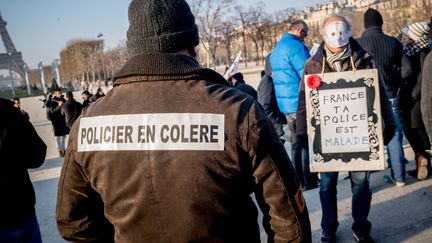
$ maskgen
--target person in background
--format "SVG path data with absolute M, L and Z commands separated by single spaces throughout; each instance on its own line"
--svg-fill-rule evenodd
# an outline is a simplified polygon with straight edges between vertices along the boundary
M 63 104 L 62 109 L 62 114 L 64 115 L 66 123 L 66 126 L 70 129 L 75 121 L 80 115 L 82 110 L 82 104 L 78 102 L 73 98 L 73 94 L 71 91 L 67 91 L 66 94 L 66 102 Z
M 384 180 L 400 187 L 405 185 L 406 173 L 405 165 L 406 161 L 404 154 L 403 143 L 403 130 L 402 119 L 399 115 L 399 111 L 397 99 L 397 94 L 398 90 L 401 85 L 402 46 L 398 39 L 384 34 L 382 30 L 383 19 L 380 13 L 376 10 L 369 8 L 364 14 L 364 24 L 365 30 L 362 35 L 357 41 L 366 51 L 374 56 L 380 74 L 386 86 L 387 95 L 392 105 L 394 118 L 396 123 L 396 128 L 394 137 L 387 145 L 388 158 L 389 166 L 391 170 L 391 176 L 385 175 Z
M 100 87 L 99 87 L 96 92 L 95 96 L 94 96 L 96 101 L 97 100 L 100 98 L 105 96 L 105 94 L 102 88 Z
M 12 98 L 13 103 L 14 101 L 14 107 L 18 108 L 24 117 L 28 119 L 29 120 L 30 118 L 27 112 L 21 108 L 21 103 L 20 98 L 16 97 L 14 97 L 15 98 Z
M 56 139 L 57 145 L 59 152 L 59 157 L 64 157 L 66 149 L 66 137 L 69 133 L 69 129 L 66 125 L 65 117 L 62 113 L 62 106 L 66 101 L 63 97 L 61 88 L 57 88 L 54 92 L 53 96 L 51 100 L 49 109 L 50 117 Z
M 430 67 L 424 65 L 424 61 L 427 55 L 431 51 L 432 45 L 432 40 L 428 38 L 429 27 L 426 22 L 416 22 L 402 29 L 402 35 L 403 53 L 407 60 L 403 64 L 403 72 L 402 76 L 403 80 L 402 86 L 399 93 L 400 97 L 400 105 L 405 135 L 415 153 L 416 169 L 407 171 L 408 175 L 415 176 L 419 180 L 425 180 L 431 170 L 430 162 L 431 156 L 425 151 L 430 149 L 430 143 L 423 120 L 420 106 L 421 100 L 422 76 L 422 72 Z
M 129 6 L 129 26 L 126 44 L 131 57 L 113 78 L 114 87 L 107 95 L 87 108 L 72 128 L 67 154 L 59 180 L 56 216 L 58 229 L 63 238 L 69 241 L 100 242 L 261 242 L 257 208 L 251 196 L 253 192 L 263 215 L 263 225 L 270 242 L 312 242 L 308 211 L 292 166 L 280 140 L 262 108 L 251 96 L 229 86 L 225 78 L 213 70 L 202 68 L 198 61 L 199 34 L 194 17 L 186 0 L 132 0 Z
M 426 68 L 422 71 L 422 75 L 421 98 L 421 111 L 424 124 L 430 140 L 432 140 L 432 68 Z M 426 67 L 432 67 L 432 52 L 429 52 L 424 61 L 423 66 Z
M 15 242 L 23 242 L 42 243 L 41 235 L 35 211 L 35 192 L 28 173 L 28 169 L 40 167 L 44 163 L 47 147 L 39 136 L 30 122 L 19 110 L 15 108 L 13 102 L 0 98 L 0 185 L 0 242 L 4 243 Z
M 298 101 L 298 95 L 300 83 L 303 73 L 305 61 L 310 57 L 309 51 L 303 42 L 307 36 L 309 29 L 306 23 L 302 20 L 291 23 L 288 33 L 284 34 L 280 40 L 273 49 L 270 55 L 270 65 L 272 69 L 272 75 L 277 103 L 280 110 L 286 117 L 287 123 L 284 127 L 286 146 L 292 150 L 288 152 L 294 165 L 296 172 L 300 179 L 304 190 L 312 189 L 318 187 L 318 181 L 317 174 L 311 174 L 309 167 L 309 157 L 308 150 L 301 146 L 297 138 L 296 129 L 296 113 Z
M 320 73 L 341 72 L 350 70 L 371 69 L 376 68 L 375 61 L 372 56 L 363 49 L 351 36 L 351 23 L 346 17 L 336 14 L 332 14 L 324 19 L 321 30 L 323 40 L 315 55 L 306 62 L 304 70 L 304 75 Z M 354 221 L 352 227 L 354 239 L 358 242 L 370 243 L 374 241 L 370 235 L 372 224 L 368 220 L 371 203 L 372 193 L 369 186 L 369 171 L 348 172 L 351 181 L 352 199 L 352 216 Z M 319 193 L 322 211 L 322 216 L 321 225 L 322 231 L 321 242 L 336 242 L 336 232 L 339 225 L 337 209 L 337 192 L 338 172 L 321 172 L 320 189 Z M 384 143 L 385 145 L 394 137 L 395 125 L 391 105 L 387 96 L 382 78 L 379 79 L 380 85 L 381 116 L 384 122 Z M 305 82 L 302 78 L 300 89 L 297 113 L 297 133 L 300 141 L 303 146 L 307 146 L 308 137 L 307 132 L 305 90 Z
M 284 132 L 283 129 L 283 125 L 286 125 L 287 123 L 286 117 L 284 115 L 278 108 L 274 89 L 273 80 L 271 76 L 271 69 L 268 55 L 265 62 L 265 72 L 259 84 L 257 92 L 257 99 L 264 109 L 264 110 L 275 128 L 276 131 L 280 138 L 283 139 Z
M 82 92 L 81 95 L 83 101 L 82 105 L 83 109 L 84 109 L 89 106 L 91 102 L 91 98 L 92 96 L 90 92 L 86 90 Z
M 244 80 L 243 74 L 239 72 L 238 72 L 233 75 L 232 75 L 230 80 L 231 80 L 233 87 L 249 95 L 255 99 L 256 101 L 257 99 L 257 91 L 251 86 L 247 84 L 246 83 Z
M 432 28 L 432 17 L 431 15 L 430 20 L 428 25 L 429 27 L 428 38 L 431 39 L 432 39 L 432 30 L 431 32 Z

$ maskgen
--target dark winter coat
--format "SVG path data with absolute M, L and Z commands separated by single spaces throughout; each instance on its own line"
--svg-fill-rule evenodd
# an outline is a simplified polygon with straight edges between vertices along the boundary
M 89 106 L 91 102 L 89 98 L 88 100 L 84 100 L 82 104 L 83 109 Z
M 283 242 L 292 241 L 312 241 L 308 216 L 299 185 L 287 153 L 261 106 L 248 95 L 230 87 L 224 78 L 212 70 L 201 68 L 195 60 L 187 56 L 174 54 L 152 54 L 132 57 L 114 78 L 114 88 L 102 99 L 96 101 L 83 112 L 81 117 L 73 125 L 60 179 L 56 213 L 58 228 L 64 238 L 71 241 L 130 242 L 260 242 L 257 209 L 249 194 L 254 193 L 264 215 L 263 224 L 270 240 Z M 222 146 L 214 149 L 215 143 Z
M 69 128 L 71 128 L 75 120 L 80 116 L 82 109 L 82 104 L 78 102 L 75 99 L 71 98 L 65 102 L 62 107 L 62 114 L 63 114 L 65 118 L 66 126 Z
M 13 106 L 13 102 L 0 98 L 0 230 L 13 229 L 29 220 L 35 213 L 34 204 L 35 206 L 35 193 L 27 169 L 40 167 L 44 161 L 46 152 L 46 146 L 37 133 L 28 119 L 23 116 L 19 110 Z
M 350 38 L 349 44 L 351 48 L 353 61 L 356 69 L 369 69 L 376 68 L 375 62 L 372 56 L 365 51 L 354 39 Z M 335 72 L 327 63 L 323 64 L 323 55 L 325 55 L 324 47 L 324 43 L 322 43 L 318 49 L 317 53 L 306 62 L 304 71 L 304 75 L 312 74 L 321 73 L 324 64 L 324 72 Z M 298 136 L 303 135 L 307 135 L 306 110 L 304 76 L 303 77 L 301 83 L 299 97 L 299 103 L 297 111 L 296 130 Z M 380 91 L 381 113 L 385 126 L 394 126 L 395 122 L 393 116 L 392 108 L 387 95 L 386 96 L 385 84 L 380 76 Z M 345 71 L 352 70 L 351 61 L 348 59 L 342 63 L 342 70 Z
M 272 78 L 268 75 L 264 75 L 258 87 L 258 101 L 262 106 L 267 115 L 275 128 L 276 131 L 280 137 L 284 135 L 284 132 L 281 126 L 288 123 L 285 116 L 279 109 L 276 99 L 273 82 Z
M 244 80 L 237 80 L 237 81 L 234 85 L 235 88 L 249 95 L 255 99 L 256 101 L 257 99 L 257 91 L 251 86 L 247 84 L 246 84 Z
M 406 67 L 403 67 L 402 81 L 403 83 L 400 92 L 400 106 L 399 108 L 402 112 L 402 116 L 405 128 L 422 128 L 425 126 L 423 122 L 420 105 L 421 101 L 422 87 L 422 71 L 430 69 L 430 66 L 425 66 L 424 61 L 427 55 L 430 51 L 429 47 L 422 50 L 422 51 L 410 56 L 405 55 L 403 65 Z
M 63 136 L 68 134 L 70 129 L 66 126 L 66 122 L 64 114 L 63 116 L 61 109 L 63 108 L 59 105 L 58 101 L 61 101 L 65 103 L 67 101 L 63 98 L 61 98 L 53 97 L 49 105 L 49 114 L 50 118 L 54 131 L 54 135 L 57 136 Z
M 401 74 L 402 48 L 402 44 L 395 38 L 384 34 L 381 28 L 382 27 L 374 26 L 366 29 L 363 33 L 361 37 L 357 40 L 362 47 L 375 58 L 376 63 L 377 67 L 382 75 L 384 82 L 386 86 L 387 94 L 389 98 L 393 98 L 397 96 L 397 92 L 401 84 Z
M 429 52 L 429 53 L 426 57 L 423 64 L 423 67 L 427 67 L 429 68 L 424 68 L 422 72 L 421 105 L 421 110 L 424 123 L 425 126 L 427 131 L 430 138 L 432 138 L 432 52 Z

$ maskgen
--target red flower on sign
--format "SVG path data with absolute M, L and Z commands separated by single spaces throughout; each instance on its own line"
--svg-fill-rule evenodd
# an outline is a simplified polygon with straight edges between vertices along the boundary
M 321 82 L 321 78 L 317 75 L 315 74 L 310 75 L 307 79 L 307 84 L 309 88 L 314 89 L 318 88 L 320 86 Z

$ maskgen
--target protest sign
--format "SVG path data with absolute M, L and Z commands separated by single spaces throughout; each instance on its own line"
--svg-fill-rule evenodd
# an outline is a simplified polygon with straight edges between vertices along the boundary
M 352 71 L 306 75 L 305 89 L 309 150 L 311 170 L 315 172 L 334 171 L 357 171 L 384 170 L 384 150 L 382 134 L 382 120 L 381 116 L 378 71 L 374 69 Z

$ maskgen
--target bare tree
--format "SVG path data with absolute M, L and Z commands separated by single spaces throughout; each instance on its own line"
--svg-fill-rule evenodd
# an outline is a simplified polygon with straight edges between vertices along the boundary
M 363 12 L 356 11 L 352 11 L 348 16 L 351 21 L 352 25 L 351 33 L 353 37 L 360 37 L 364 29 L 363 18 Z
M 414 4 L 415 8 L 415 14 L 413 14 L 414 20 L 417 21 L 428 21 L 431 19 L 432 15 L 432 1 L 430 0 L 418 0 L 418 4 Z
M 129 57 L 126 46 L 125 41 L 121 41 L 115 48 L 109 50 L 105 55 L 106 65 L 108 73 L 108 77 L 109 76 L 113 77 L 118 70 L 124 65 L 129 58 Z
M 70 59 L 66 60 L 63 60 L 61 55 L 61 63 L 70 62 L 71 67 L 70 74 L 73 78 L 73 79 L 80 80 L 89 80 L 85 78 L 87 70 L 85 58 L 85 54 L 83 44 L 84 46 L 85 40 L 81 40 L 77 39 L 79 40 L 73 40 L 68 43 L 66 48 L 65 50 L 66 52 L 70 52 L 66 57 Z
M 238 6 L 235 6 L 235 10 L 238 16 L 238 21 L 240 22 L 241 26 L 241 28 L 240 33 L 242 37 L 243 47 L 243 51 L 245 67 L 247 68 L 248 57 L 247 52 L 246 36 L 247 30 L 247 24 L 249 20 L 249 13 L 246 11 L 242 9 L 244 8 L 240 5 L 236 5 Z
M 67 78 L 71 80 L 90 80 L 89 75 L 91 75 L 93 81 L 96 80 L 96 73 L 99 78 L 102 71 L 101 58 L 101 48 L 100 48 L 102 40 L 98 39 L 91 40 L 75 40 L 69 41 L 66 48 L 61 51 L 60 56 L 61 64 L 60 68 L 61 76 Z
M 50 87 L 53 85 L 56 86 L 57 84 L 58 83 L 54 83 L 54 78 L 51 65 L 46 65 L 44 66 L 43 67 L 43 72 L 46 84 L 47 85 Z
M 414 1 L 402 1 L 398 2 L 398 5 L 392 5 L 391 7 L 387 8 L 380 9 L 384 21 L 383 28 L 384 32 L 390 35 L 399 36 L 401 32 L 402 28 L 414 22 L 421 21 L 425 22 L 429 22 L 431 17 L 432 11 L 432 0 L 416 0 Z
M 194 0 L 192 4 L 193 6 L 192 8 L 198 23 L 200 32 L 201 39 L 201 43 L 203 47 L 210 55 L 212 60 L 212 64 L 215 69 L 216 63 L 216 51 L 219 43 L 219 35 L 218 31 L 224 15 L 228 9 L 229 5 L 234 1 L 232 0 Z
M 253 42 L 255 47 L 256 59 L 256 65 L 260 64 L 260 60 L 264 60 L 264 41 L 265 37 L 264 35 L 266 27 L 267 27 L 265 23 L 267 22 L 266 15 L 267 15 L 264 9 L 265 4 L 263 2 L 259 2 L 254 6 L 250 6 L 249 11 L 250 17 L 248 25 L 249 30 L 249 36 Z
M 41 86 L 41 81 L 40 70 L 38 69 L 33 69 L 28 72 L 29 81 L 32 86 Z M 43 87 L 40 88 L 43 90 Z
M 234 25 L 232 21 L 226 20 L 221 23 L 219 32 L 221 33 L 221 42 L 223 43 L 226 50 L 226 54 L 227 62 L 229 65 L 232 61 L 232 46 L 233 38 L 235 38 Z
M 86 61 L 88 67 L 88 71 L 90 71 L 92 75 L 92 81 L 96 80 L 95 75 L 96 77 L 96 73 L 99 73 L 100 69 L 99 68 L 99 58 L 101 54 L 100 53 L 100 45 L 99 41 L 95 41 L 91 43 L 89 41 L 88 45 L 84 49 Z
M 60 60 L 62 60 L 61 64 L 60 65 L 59 70 L 64 80 L 71 80 L 74 78 L 73 75 L 73 68 L 71 58 L 72 60 L 71 53 L 65 49 L 60 52 Z

